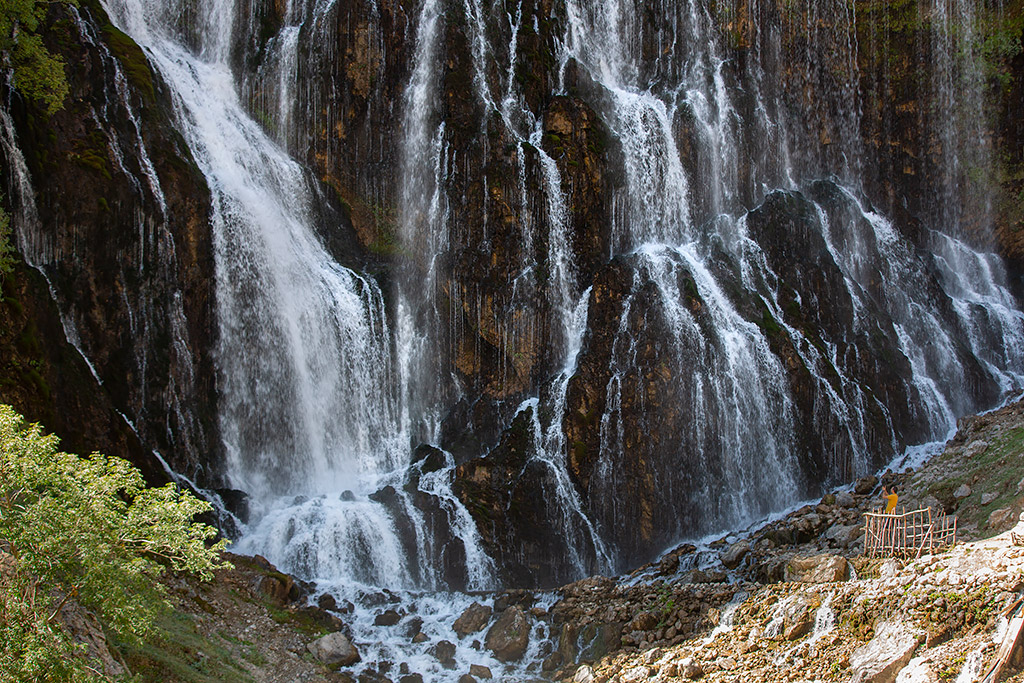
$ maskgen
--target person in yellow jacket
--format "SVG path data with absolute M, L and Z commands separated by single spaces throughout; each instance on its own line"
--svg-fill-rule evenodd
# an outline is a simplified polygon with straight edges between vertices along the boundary
M 886 501 L 885 506 L 886 505 L 884 512 L 887 514 L 894 510 L 898 501 L 897 486 L 893 485 L 888 491 L 884 485 L 882 488 L 882 498 Z

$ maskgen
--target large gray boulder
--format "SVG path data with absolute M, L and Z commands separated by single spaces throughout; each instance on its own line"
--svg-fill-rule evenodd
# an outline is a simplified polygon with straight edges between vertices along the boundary
M 523 656 L 529 643 L 530 622 L 523 610 L 517 606 L 513 606 L 504 611 L 487 633 L 485 640 L 486 647 L 493 652 L 494 656 L 501 661 L 506 662 L 517 661 Z
M 342 632 L 335 632 L 326 635 L 308 644 L 307 649 L 316 659 L 330 668 L 334 669 L 344 666 L 349 666 L 362 660 L 356 648 Z
M 859 648 L 851 655 L 850 662 L 852 673 L 851 683 L 893 683 L 900 672 L 910 661 L 916 649 L 925 637 L 923 633 L 898 623 L 884 622 L 876 627 L 874 636 L 870 642 Z

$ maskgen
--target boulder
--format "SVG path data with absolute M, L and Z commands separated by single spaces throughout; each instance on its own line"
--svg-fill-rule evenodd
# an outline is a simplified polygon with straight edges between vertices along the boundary
M 899 673 L 896 679 L 896 683 L 939 683 L 940 679 L 936 673 L 932 668 L 929 661 L 923 657 L 914 657 Z
M 820 597 L 812 593 L 802 592 L 788 597 L 777 605 L 772 618 L 765 630 L 765 637 L 774 640 L 794 640 L 801 637 L 811 631 L 814 625 L 816 612 L 822 603 Z
M 477 683 L 477 681 L 472 675 L 468 674 L 464 674 L 458 678 L 458 683 Z
M 431 654 L 441 663 L 444 668 L 451 669 L 455 667 L 455 657 L 456 647 L 454 643 L 446 640 L 441 640 L 430 649 Z
M 746 540 L 742 540 L 735 543 L 730 546 L 720 554 L 720 560 L 727 569 L 734 569 L 740 565 L 744 558 L 749 552 L 751 548 L 750 543 Z
M 492 612 L 491 608 L 474 601 L 456 620 L 453 625 L 453 629 L 461 639 L 470 634 L 481 631 L 486 625 L 491 616 Z
M 866 495 L 871 493 L 878 484 L 878 479 L 874 476 L 869 476 L 858 479 L 854 487 L 854 492 L 859 495 Z
M 902 568 L 898 560 L 891 558 L 887 558 L 879 567 L 879 577 L 882 579 L 892 579 L 899 575 Z
M 953 495 L 955 499 L 960 500 L 968 497 L 971 495 L 972 491 L 971 487 L 965 483 L 960 485 L 954 492 Z
M 998 509 L 992 512 L 989 517 L 987 523 L 988 528 L 994 529 L 1000 531 L 1004 531 L 1013 526 L 1016 521 L 1016 515 L 1012 507 Z
M 993 502 L 998 498 L 998 494 L 993 492 L 987 492 L 982 494 L 980 500 L 982 506 L 987 505 Z
M 258 578 L 257 589 L 270 603 L 277 607 L 282 607 L 293 601 L 297 586 L 292 577 L 274 570 Z
M 678 668 L 678 672 L 681 677 L 692 680 L 701 678 L 704 674 L 704 672 L 700 664 L 691 658 L 685 658 Z
M 517 661 L 523 656 L 529 643 L 529 635 L 530 627 L 529 618 L 519 606 L 512 606 L 505 611 L 488 631 L 485 640 L 486 647 L 491 650 L 495 657 L 503 662 Z
M 849 546 L 856 542 L 860 537 L 862 532 L 862 526 L 858 524 L 848 525 L 836 524 L 829 528 L 825 534 L 825 538 L 833 542 L 839 547 L 844 548 Z
M 973 458 L 982 454 L 988 449 L 989 445 L 985 440 L 975 440 L 966 446 L 963 452 L 963 456 L 968 459 Z
M 344 666 L 349 666 L 362 660 L 357 650 L 348 638 L 342 632 L 335 632 L 326 635 L 308 644 L 307 649 L 316 659 L 330 668 L 334 669 Z
M 627 625 L 625 630 L 630 631 L 647 631 L 656 628 L 660 620 L 658 616 L 651 612 L 645 612 L 638 613 Z
M 573 677 L 573 683 L 592 683 L 595 679 L 591 668 L 584 664 L 577 669 Z
M 871 641 L 854 651 L 850 659 L 852 674 L 851 683 L 893 683 L 900 672 L 910 661 L 915 651 L 924 638 L 924 633 L 909 628 L 903 624 L 884 622 L 876 627 L 874 636 Z
M 392 626 L 398 623 L 401 619 L 401 615 L 395 610 L 386 610 L 386 611 L 377 615 L 373 623 L 378 626 Z
M 851 508 L 856 505 L 856 501 L 852 493 L 845 491 L 840 491 L 836 496 L 836 505 L 843 508 Z
M 694 569 L 686 577 L 686 582 L 699 584 L 712 583 L 722 583 L 727 582 L 728 578 L 725 572 L 721 571 Z
M 493 676 L 491 670 L 486 666 L 475 664 L 470 665 L 470 674 L 478 679 L 491 679 Z
M 784 575 L 786 581 L 806 583 L 828 583 L 846 581 L 849 575 L 849 566 L 847 560 L 841 556 L 829 554 L 822 554 L 808 557 L 793 557 L 786 565 Z

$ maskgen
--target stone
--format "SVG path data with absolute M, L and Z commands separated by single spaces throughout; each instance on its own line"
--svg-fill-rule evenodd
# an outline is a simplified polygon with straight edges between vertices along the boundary
M 685 658 L 678 668 L 678 672 L 683 678 L 690 679 L 696 679 L 700 678 L 704 675 L 704 671 L 700 664 L 691 658 Z
M 472 675 L 468 674 L 463 674 L 458 678 L 458 683 L 477 683 L 477 681 Z
M 736 659 L 732 657 L 722 657 L 715 661 L 716 666 L 721 670 L 726 671 L 731 671 L 736 669 L 739 665 Z
M 411 638 L 411 642 L 418 644 L 425 642 L 429 640 L 428 636 L 422 632 L 418 632 Z
M 572 679 L 573 683 L 593 683 L 595 680 L 591 667 L 582 664 L 576 671 Z
M 1010 528 L 1016 522 L 1016 515 L 1012 507 L 998 509 L 992 512 L 989 516 L 987 523 L 987 528 L 1003 531 Z
M 719 558 L 723 565 L 728 569 L 734 569 L 738 567 L 749 552 L 751 548 L 750 543 L 746 540 L 742 540 L 735 543 L 730 546 L 720 554 Z
M 726 573 L 721 571 L 695 569 L 688 573 L 688 581 L 691 583 L 703 584 L 710 583 L 723 583 L 727 581 L 727 577 Z
M 318 597 L 317 603 L 318 607 L 325 610 L 338 611 L 338 605 L 336 600 L 330 593 L 325 593 Z
M 972 491 L 971 487 L 965 483 L 960 485 L 954 492 L 953 495 L 955 499 L 960 500 L 968 497 L 971 495 Z
M 355 647 L 347 637 L 341 632 L 335 632 L 326 635 L 308 644 L 307 649 L 316 659 L 330 668 L 334 669 L 344 666 L 349 666 L 361 661 L 361 657 Z
M 492 609 L 477 602 L 473 602 L 456 620 L 453 625 L 453 629 L 461 639 L 470 634 L 481 631 L 486 625 L 492 614 Z
M 981 495 L 980 501 L 982 506 L 988 505 L 989 504 L 998 498 L 998 494 L 991 492 L 986 492 Z
M 786 564 L 784 576 L 786 581 L 806 583 L 828 583 L 845 581 L 849 575 L 849 566 L 847 560 L 841 556 L 829 554 L 823 554 L 806 557 L 794 557 Z
M 859 495 L 866 495 L 871 493 L 878 484 L 878 479 L 874 476 L 869 476 L 858 479 L 854 487 L 854 492 Z
M 545 672 L 550 672 L 559 668 L 562 664 L 564 660 L 560 652 L 554 652 L 543 660 L 541 670 Z
M 879 577 L 882 579 L 892 579 L 899 575 L 901 568 L 900 562 L 892 558 L 888 558 L 879 566 Z
M 376 616 L 374 623 L 377 626 L 392 626 L 398 623 L 402 617 L 396 610 L 386 610 L 386 611 Z
M 777 605 L 772 617 L 765 630 L 765 637 L 774 640 L 795 640 L 810 632 L 813 627 L 816 612 L 822 603 L 819 596 L 806 592 L 801 592 L 787 597 Z
M 927 659 L 923 657 L 914 657 L 899 673 L 896 679 L 896 683 L 939 683 L 940 680 L 937 674 L 933 671 L 931 666 Z
M 843 508 L 851 508 L 856 505 L 856 501 L 852 493 L 845 491 L 841 491 L 836 494 L 836 505 Z
M 626 625 L 626 631 L 648 631 L 656 628 L 660 620 L 654 613 L 645 611 L 638 614 Z
M 261 576 L 258 580 L 258 591 L 264 595 L 272 604 L 278 607 L 282 607 L 292 601 L 291 597 L 294 593 L 295 585 L 293 578 L 277 571 Z
M 417 673 L 411 673 L 413 674 L 404 675 L 399 679 L 399 683 L 423 683 L 423 679 L 421 675 Z
M 527 616 L 519 606 L 513 606 L 504 611 L 488 631 L 485 640 L 486 647 L 491 650 L 495 657 L 503 662 L 517 661 L 523 656 L 529 643 L 530 624 Z
M 847 547 L 857 541 L 860 537 L 863 528 L 860 524 L 848 525 L 837 524 L 830 527 L 825 534 L 825 538 L 833 542 L 839 547 Z
M 470 667 L 470 674 L 478 679 L 490 679 L 493 677 L 490 669 L 485 666 L 477 664 L 472 664 Z
M 963 452 L 964 458 L 973 458 L 984 453 L 988 449 L 989 445 L 985 440 L 975 440 L 966 446 Z
M 406 622 L 405 630 L 406 636 L 410 638 L 414 637 L 418 633 L 422 631 L 423 619 L 420 617 L 413 617 Z
M 893 683 L 899 673 L 910 661 L 914 652 L 925 637 L 923 633 L 909 628 L 904 624 L 884 622 L 875 627 L 875 634 L 871 641 L 854 651 L 850 659 L 852 674 L 851 683 Z
M 455 644 L 446 640 L 441 640 L 430 649 L 430 653 L 447 669 L 451 669 L 455 667 L 455 661 L 454 657 L 456 650 Z

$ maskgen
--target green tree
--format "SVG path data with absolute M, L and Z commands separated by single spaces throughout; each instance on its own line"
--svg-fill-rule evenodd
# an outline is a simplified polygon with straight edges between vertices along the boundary
M 68 85 L 64 70 L 64 62 L 46 48 L 38 32 L 52 3 L 77 4 L 77 0 L 0 0 L 0 68 L 13 87 L 23 95 L 39 102 L 50 115 L 62 107 L 68 92 Z
M 28 425 L 10 406 L 0 405 L 0 681 L 65 681 L 96 680 L 100 675 L 96 663 L 90 660 L 82 646 L 73 642 L 61 622 L 61 608 L 71 599 L 96 614 L 105 628 L 125 643 L 139 643 L 153 636 L 155 618 L 169 607 L 165 588 L 159 579 L 168 570 L 188 572 L 208 580 L 215 569 L 227 565 L 219 559 L 225 540 L 210 545 L 215 529 L 192 520 L 211 506 L 171 484 L 158 488 L 146 488 L 140 471 L 122 459 L 95 454 L 85 458 L 57 451 L 57 437 L 44 435 L 38 425 Z

